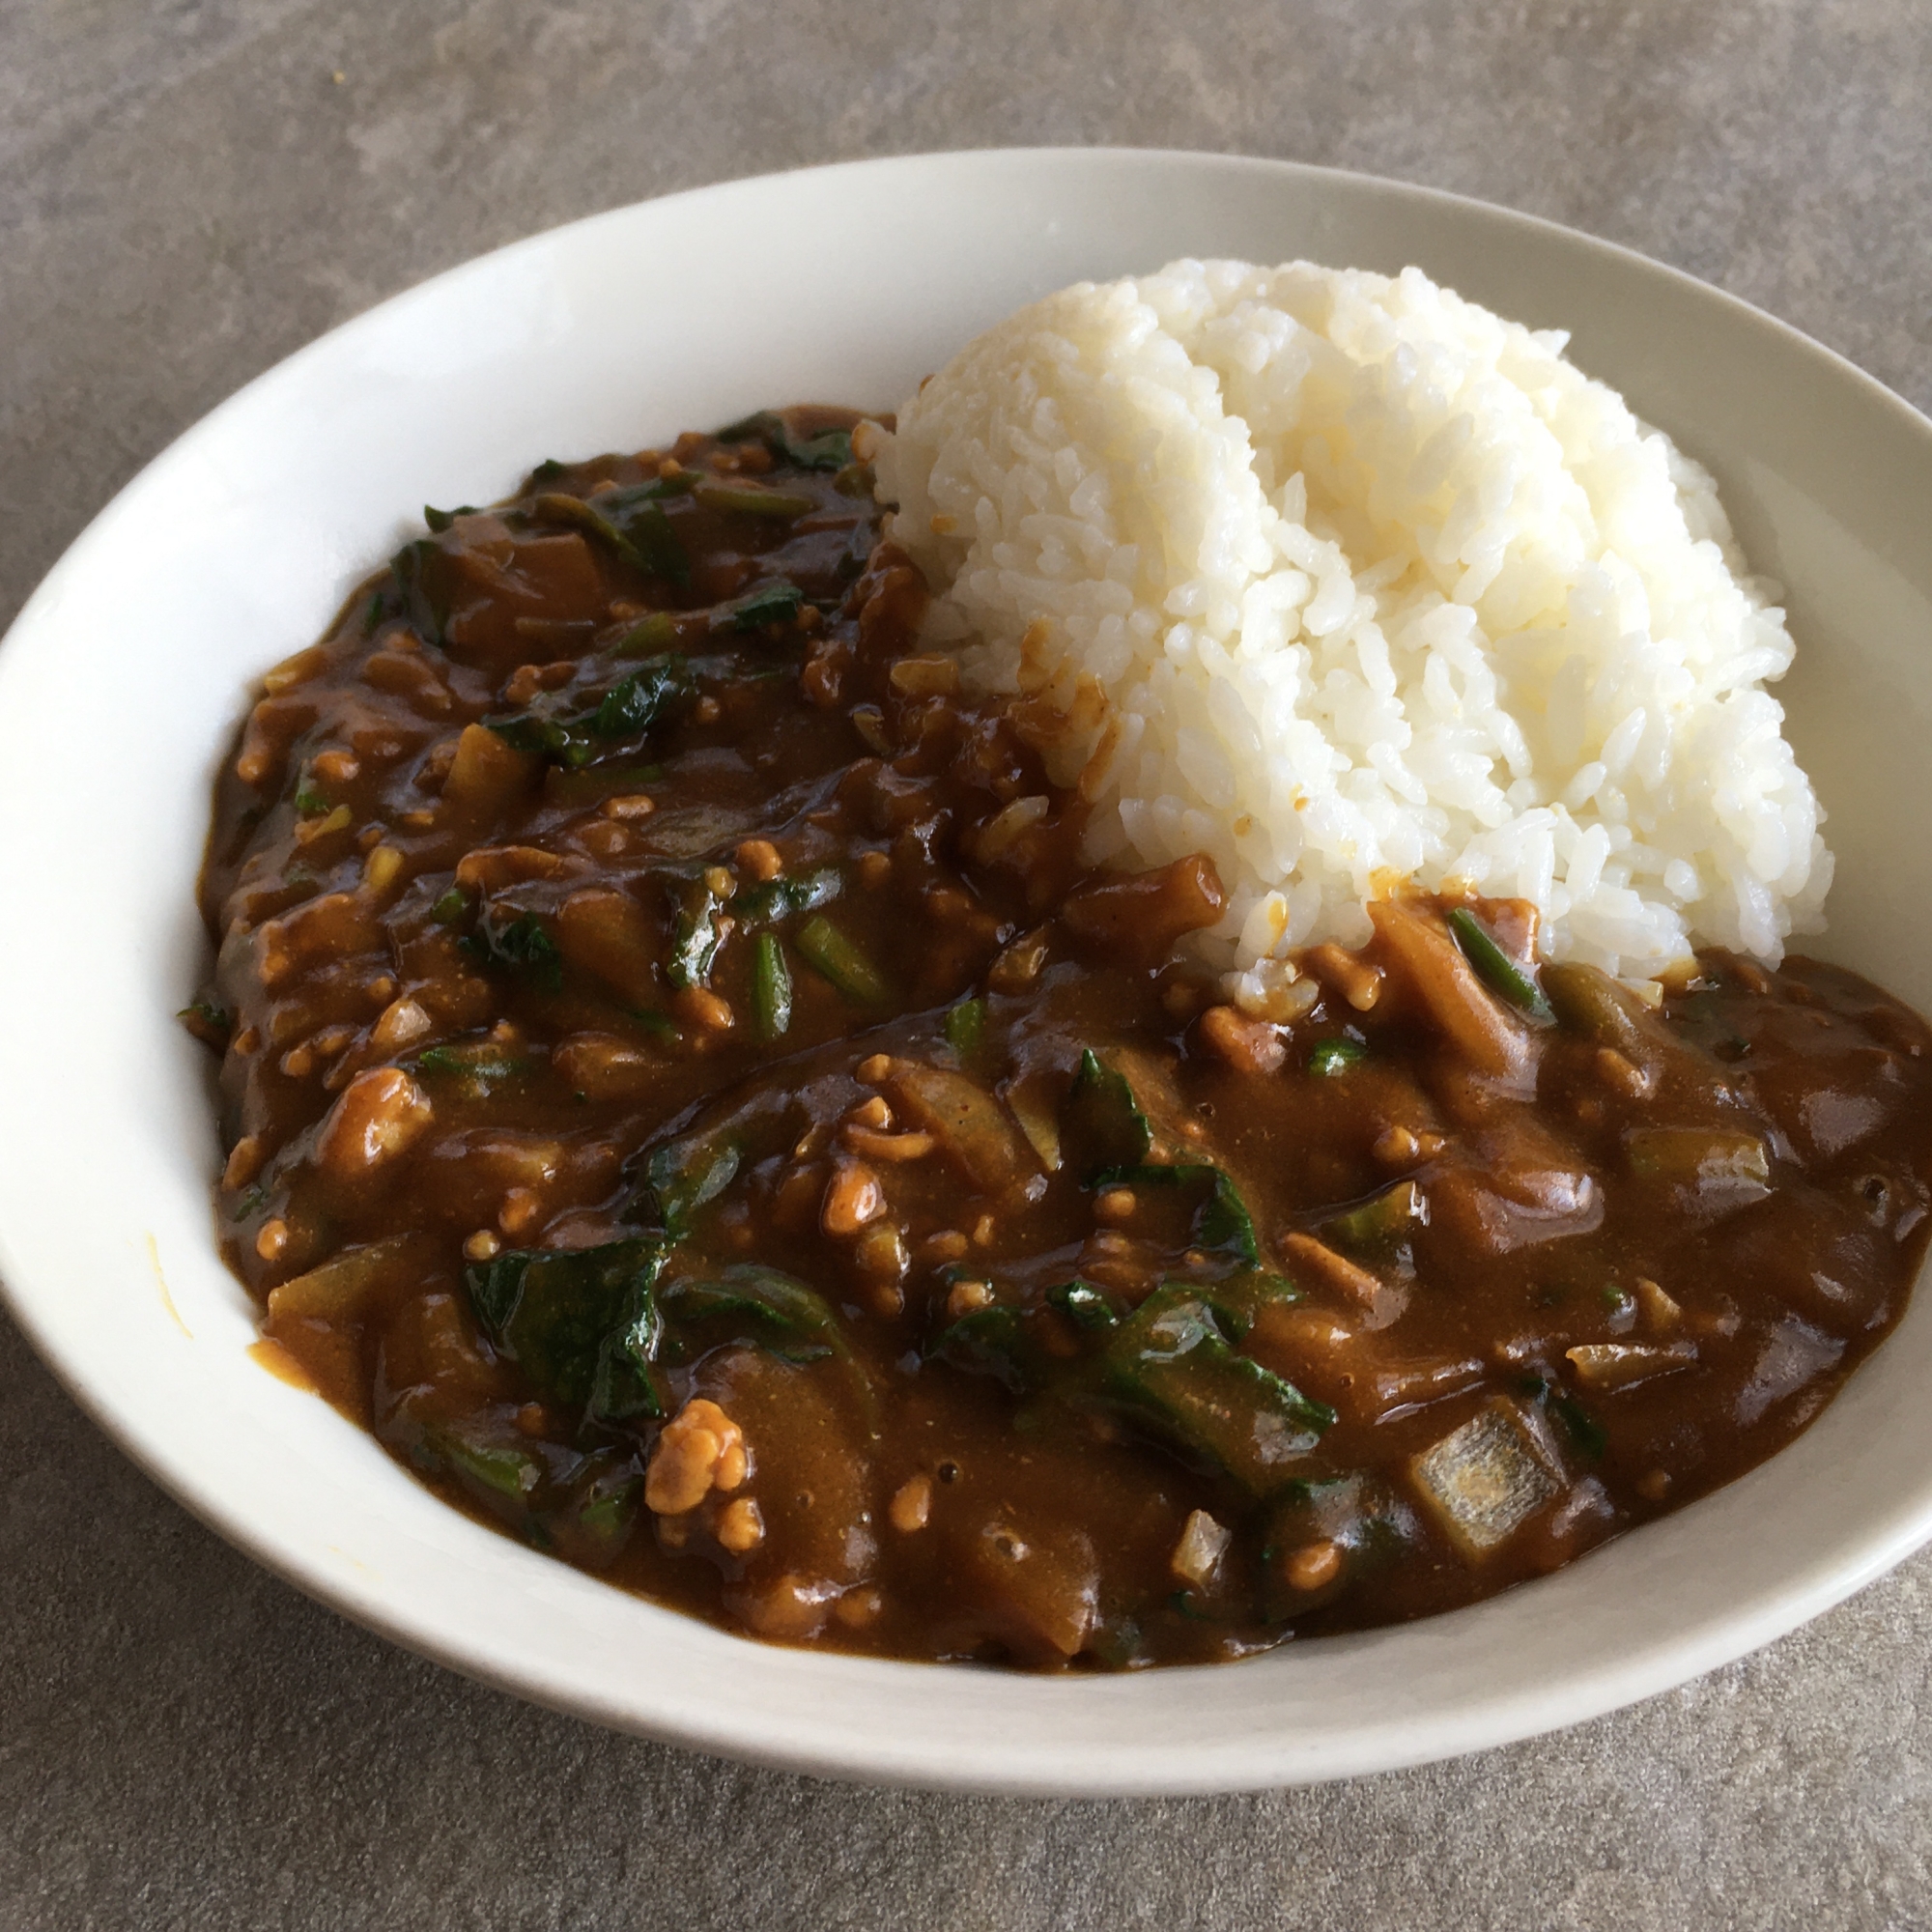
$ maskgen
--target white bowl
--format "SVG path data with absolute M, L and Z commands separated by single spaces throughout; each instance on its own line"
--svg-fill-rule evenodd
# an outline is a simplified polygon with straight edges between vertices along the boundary
M 255 1311 L 213 1249 L 208 1187 L 218 1157 L 202 1055 L 172 1019 L 195 984 L 205 941 L 192 903 L 213 773 L 261 669 L 317 635 L 351 583 L 386 555 L 422 504 L 503 495 L 537 458 L 636 446 L 766 405 L 811 398 L 889 408 L 980 327 L 1053 286 L 1206 253 L 1425 270 L 1513 318 L 1574 330 L 1574 357 L 1711 467 L 1755 566 L 1786 582 L 1801 659 L 1785 687 L 1792 735 L 1827 804 L 1839 866 L 1828 952 L 1932 1009 L 1932 866 L 1925 747 L 1932 707 L 1932 425 L 1840 359 L 1740 302 L 1621 250 L 1525 217 L 1405 185 L 1243 158 L 1105 151 L 992 153 L 864 163 L 714 187 L 584 220 L 460 268 L 343 327 L 246 387 L 155 461 L 86 530 L 31 600 L 0 654 L 0 866 L 13 916 L 0 957 L 0 1266 L 15 1316 L 82 1404 L 165 1488 L 256 1559 L 350 1616 L 475 1677 L 600 1721 L 725 1753 L 838 1776 L 1030 1793 L 1176 1793 L 1321 1779 L 1441 1757 L 1572 1722 L 1678 1683 L 1780 1634 L 1880 1575 L 1932 1533 L 1932 1302 L 1922 1299 L 1808 1434 L 1753 1475 L 1534 1584 L 1452 1616 L 1287 1648 L 1242 1664 L 1070 1681 L 817 1655 L 749 1642 L 638 1601 L 470 1522 L 421 1489 L 358 1430 L 249 1359 Z

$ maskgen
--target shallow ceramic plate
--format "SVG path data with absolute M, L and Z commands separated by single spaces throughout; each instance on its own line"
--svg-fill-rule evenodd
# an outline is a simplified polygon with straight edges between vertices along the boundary
M 812 398 L 889 408 L 980 327 L 1054 286 L 1208 253 L 1424 270 L 1513 318 L 1574 330 L 1574 357 L 1713 469 L 1754 564 L 1786 582 L 1801 660 L 1785 686 L 1793 737 L 1827 804 L 1840 867 L 1828 952 L 1932 1009 L 1932 765 L 1923 754 L 1932 709 L 1932 425 L 1839 359 L 1739 302 L 1625 252 L 1518 215 L 1402 185 L 1270 162 L 1129 152 L 1041 152 L 890 160 L 720 186 L 582 221 L 463 267 L 349 324 L 254 383 L 160 456 L 86 531 L 33 598 L 0 654 L 0 873 L 32 942 L 0 949 L 0 1269 L 17 1318 L 81 1402 L 154 1476 L 220 1533 L 342 1612 L 473 1676 L 594 1719 L 727 1753 L 841 1776 L 1037 1793 L 1173 1793 L 1334 1777 L 1439 1757 L 1569 1723 L 1665 1688 L 1765 1642 L 1857 1589 L 1932 1535 L 1932 1296 L 1799 1443 L 1742 1482 L 1538 1583 L 1463 1612 L 1210 1668 L 1062 1680 L 822 1656 L 750 1643 L 636 1601 L 470 1522 L 412 1483 L 364 1434 L 252 1362 L 253 1308 L 214 1254 L 207 1189 L 218 1158 L 201 1054 L 171 1017 L 195 984 L 204 941 L 192 902 L 213 773 L 262 668 L 314 638 L 353 582 L 387 555 L 423 501 L 490 500 L 541 457 L 638 446 L 764 405 Z

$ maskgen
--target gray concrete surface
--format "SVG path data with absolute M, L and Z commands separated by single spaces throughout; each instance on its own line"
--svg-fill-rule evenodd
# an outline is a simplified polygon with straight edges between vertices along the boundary
M 1503 201 L 1632 244 L 1755 300 L 1846 354 L 1923 409 L 1932 403 L 1932 14 L 1918 0 L 1037 0 L 1023 6 L 720 0 L 0 0 L 0 621 L 120 482 L 238 384 L 368 302 L 483 249 L 582 213 L 731 175 L 876 153 L 1020 142 L 1139 143 L 1236 150 L 1374 170 Z M 0 1927 L 1905 1927 L 1932 1924 L 1932 1558 L 1921 1558 L 1803 1633 L 1690 1689 L 1563 1735 L 1450 1765 L 1321 1790 L 1175 1804 L 1031 1804 L 839 1789 L 637 1744 L 520 1705 L 396 1652 L 258 1573 L 162 1497 L 101 1439 L 0 1321 Z

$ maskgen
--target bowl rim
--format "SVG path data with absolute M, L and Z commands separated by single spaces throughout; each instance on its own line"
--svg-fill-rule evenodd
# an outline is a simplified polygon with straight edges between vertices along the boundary
M 1103 1761 L 1094 1747 L 1004 1757 L 995 1749 L 962 1753 L 911 1728 L 890 1745 L 729 1712 L 616 1710 L 543 1662 L 492 1655 L 427 1630 L 349 1571 L 322 1567 L 307 1549 L 215 1488 L 160 1435 L 115 1406 L 81 1350 L 69 1349 L 41 1305 L 45 1291 L 29 1284 L 9 1227 L 0 1221 L 0 1294 L 31 1343 L 76 1403 L 137 1465 L 203 1523 L 285 1581 L 401 1646 L 487 1684 L 576 1716 L 736 1759 L 841 1778 L 1026 1795 L 1136 1795 L 1213 1791 L 1324 1779 L 1422 1763 L 1554 1730 L 1671 1688 L 1774 1639 L 1863 1587 L 1932 1537 L 1932 1488 L 1865 1536 L 1848 1559 L 1794 1576 L 1739 1610 L 1572 1674 L 1558 1698 L 1533 1684 L 1421 1724 L 1365 1729 L 1348 1748 L 1329 1744 L 1318 1764 L 1296 1754 L 1290 1739 L 1271 1751 L 1247 1745 L 1182 1755 L 1163 1768 Z M 70 574 L 85 566 L 95 534 L 163 476 L 194 440 L 236 417 L 355 332 L 447 298 L 471 277 L 668 204 L 709 205 L 728 220 L 732 201 L 803 177 L 829 184 L 915 183 L 923 170 L 981 169 L 995 185 L 1058 169 L 1095 175 L 1131 166 L 1228 172 L 1309 187 L 1373 191 L 1421 211 L 1445 211 L 1614 262 L 1624 273 L 1675 291 L 1828 368 L 1918 442 L 1932 474 L 1932 421 L 1847 358 L 1748 302 L 1629 248 L 1548 220 L 1437 188 L 1309 163 L 1178 149 L 1030 147 L 981 149 L 875 157 L 722 181 L 580 217 L 464 261 L 354 316 L 260 373 L 172 440 L 92 517 L 25 603 L 0 643 L 0 713 L 21 700 L 27 641 L 41 629 Z M 1080 1679 L 1054 1691 L 1093 1699 L 1122 1679 Z M 806 1668 L 833 1676 L 852 1661 L 797 1652 Z M 927 1674 L 936 1666 L 866 1660 L 864 1669 Z M 1480 1605 L 1429 1621 L 1444 1627 L 1483 1612 Z M 1370 1634 L 1320 1640 L 1330 1647 L 1375 1642 Z M 1185 1668 L 1157 1673 L 1169 1681 L 1196 1674 Z

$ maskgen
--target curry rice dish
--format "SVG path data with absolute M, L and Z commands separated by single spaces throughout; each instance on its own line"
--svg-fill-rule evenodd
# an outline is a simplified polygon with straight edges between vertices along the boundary
M 957 651 L 933 645 L 934 585 L 887 534 L 848 412 L 772 412 L 657 451 L 539 468 L 509 504 L 445 512 L 354 596 L 325 639 L 270 672 L 218 789 L 202 895 L 219 962 L 188 1023 L 221 1052 L 223 1253 L 265 1305 L 263 1357 L 324 1394 L 459 1508 L 631 1590 L 760 1636 L 895 1656 L 1103 1670 L 1208 1660 L 1472 1603 L 1731 1480 L 1800 1432 L 1902 1313 L 1928 1232 L 1927 1028 L 1902 1005 L 1843 969 L 1706 946 L 1646 991 L 1540 944 L 1536 905 L 1447 886 L 1370 898 L 1364 938 L 1289 946 L 1264 970 L 1227 957 L 1228 883 L 1203 852 L 1133 870 L 1091 862 L 1094 788 L 1063 781 L 1068 716 L 1050 692 L 966 687 Z

